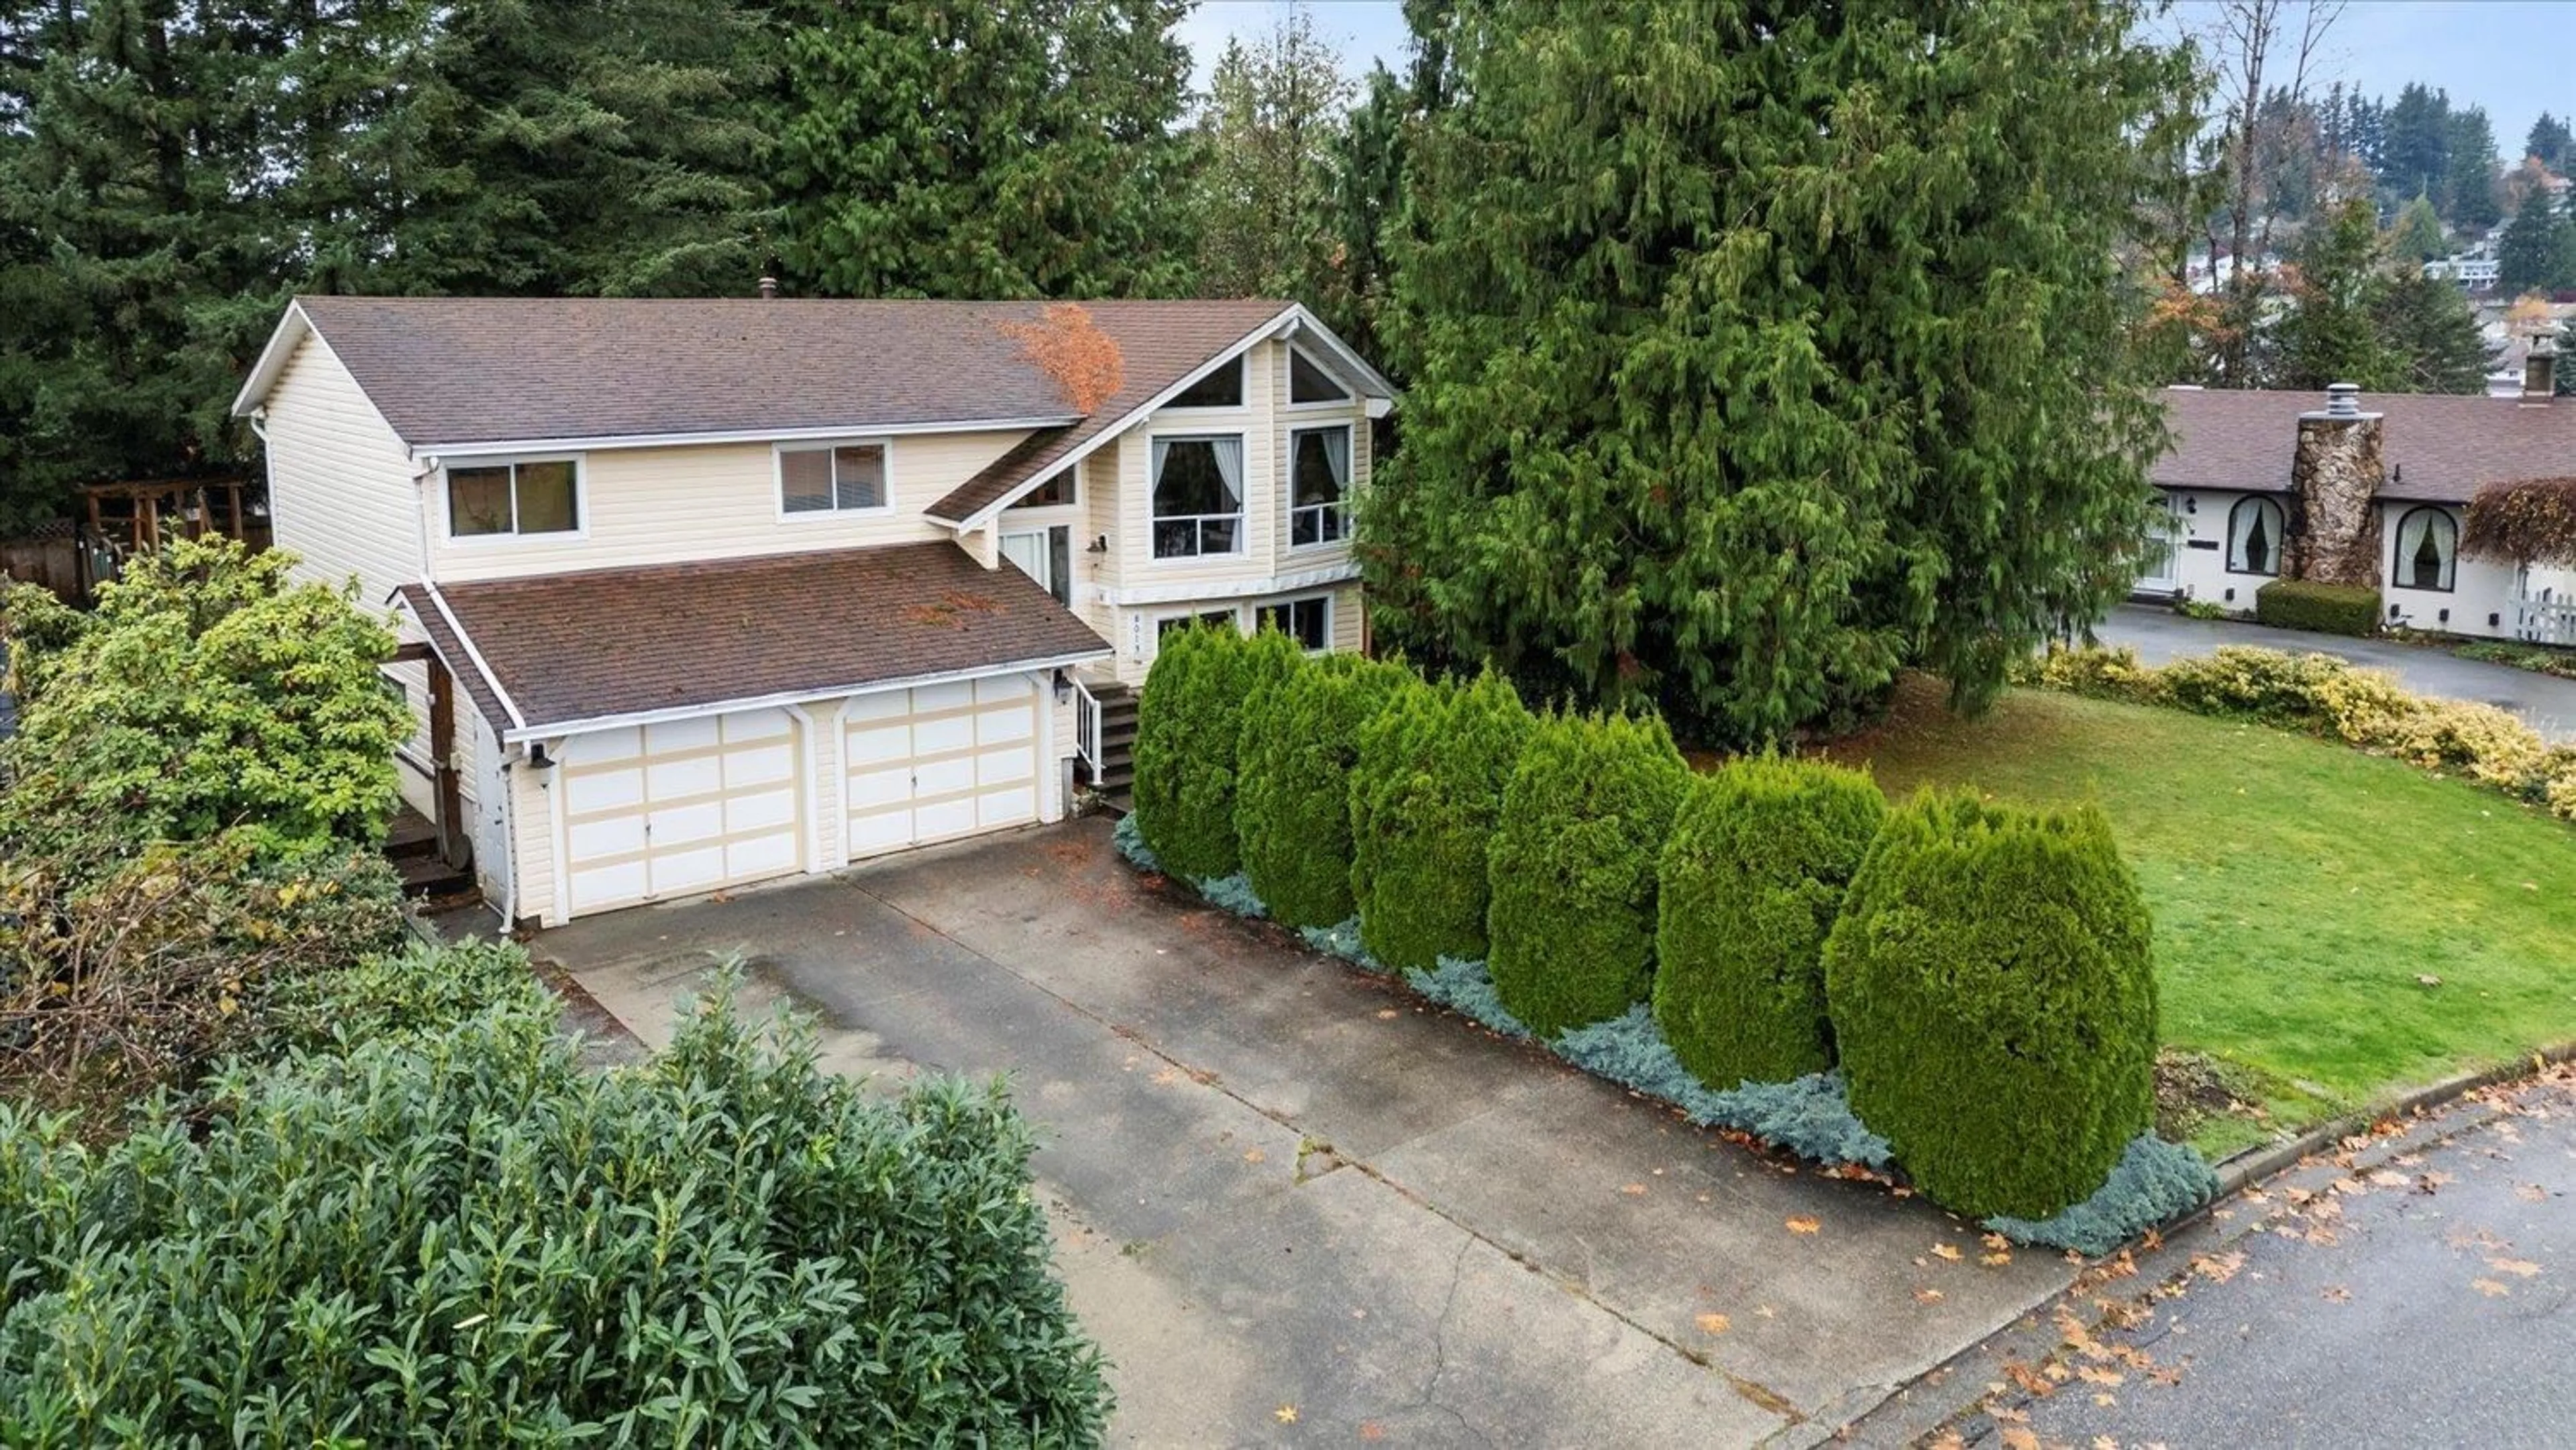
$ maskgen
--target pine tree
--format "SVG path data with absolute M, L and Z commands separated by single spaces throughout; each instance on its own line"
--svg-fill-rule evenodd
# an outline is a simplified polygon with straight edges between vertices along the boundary
M 2572 153 L 2576 153 L 2576 134 L 2572 134 L 2568 123 L 2544 111 L 2534 123 L 2527 136 L 2524 149 L 2524 155 L 2540 160 L 2553 173 L 2564 174 Z
M 1378 321 L 1385 307 L 1391 272 L 1390 248 L 1395 232 L 1403 225 L 1410 180 L 1409 160 L 1418 134 L 1445 107 L 1454 90 L 1452 33 L 1457 23 L 1454 0 L 1402 0 L 1409 36 L 1406 72 L 1401 78 L 1381 63 L 1373 67 L 1345 130 L 1335 168 L 1338 188 L 1333 209 L 1338 227 L 1343 284 L 1338 298 L 1326 298 L 1325 321 L 1363 354 L 1378 356 Z
M 1332 202 L 1337 186 L 1335 168 L 1345 143 L 1351 87 L 1341 74 L 1338 55 L 1318 33 L 1310 12 L 1296 7 L 1250 46 L 1231 39 L 1213 70 L 1210 99 L 1196 129 L 1200 147 L 1198 285 L 1207 295 L 1288 297 L 1323 305 L 1329 315 L 1347 311 Z
M 2448 211 L 2452 199 L 2450 153 L 2453 137 L 2448 93 L 2410 82 L 2384 113 L 2379 151 L 2378 176 L 2383 187 L 2400 195 L 2427 194 Z
M 2397 391 L 2462 394 L 2483 393 L 2491 356 L 2467 297 L 2455 283 L 2411 269 L 2381 282 L 2371 307 L 2372 323 L 2391 371 L 2378 386 Z
M 1459 102 L 1423 133 L 1386 332 L 1394 362 L 1410 379 L 1404 448 L 1385 465 L 1362 526 L 1380 638 L 1426 658 L 1494 662 L 1536 696 L 1664 704 L 1679 728 L 1741 740 L 1779 736 L 1867 700 L 1911 661 L 1948 675 L 1964 705 L 1991 699 L 2005 664 L 2069 619 L 2089 618 L 2126 587 L 2158 425 L 2121 336 L 2130 298 L 2101 265 L 2131 235 L 2143 164 L 2129 130 L 2185 84 L 2180 58 L 2133 38 L 2133 4 L 2005 3 L 1890 13 L 1498 0 L 1459 34 Z
M 2278 387 L 2317 392 L 2333 382 L 2354 382 L 2366 388 L 2381 388 L 2398 367 L 2379 338 L 2374 312 L 2384 284 L 2374 209 L 2368 198 L 2356 197 L 2337 205 L 2312 231 L 2298 255 L 2294 305 L 2277 328 L 2281 353 L 2273 373 Z
M 2576 269 L 2570 266 L 2571 243 L 2576 241 L 2576 227 L 2545 190 L 2530 194 L 2506 228 L 2498 246 L 2499 288 L 2510 296 L 2532 291 L 2551 291 L 2576 284 Z
M 2499 190 L 2499 170 L 2491 122 L 2483 108 L 2469 107 L 2451 113 L 2447 160 L 2449 213 L 2450 222 L 2463 232 L 2482 233 L 2496 224 L 2503 216 Z
M 1006 0 L 970 5 L 921 0 L 852 7 L 825 0 L 777 0 L 774 10 L 781 32 L 775 157 L 780 253 L 789 283 L 817 292 L 849 296 L 1072 297 L 1169 294 L 1187 288 L 1197 221 L 1190 213 L 1186 140 L 1175 130 L 1187 91 L 1188 53 L 1167 35 L 1185 9 L 1179 0 Z
M 2435 209 L 2428 198 L 2419 194 L 2401 210 L 2391 230 L 2386 246 L 2391 256 L 2418 262 L 2428 261 L 2447 255 L 2449 247 L 2445 231 Z

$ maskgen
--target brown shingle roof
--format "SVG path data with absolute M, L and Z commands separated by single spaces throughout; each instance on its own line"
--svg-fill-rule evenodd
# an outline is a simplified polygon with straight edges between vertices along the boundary
M 1060 461 L 1266 322 L 1288 310 L 1285 302 L 1250 301 L 1196 306 L 1239 310 L 1210 314 L 1211 326 L 1184 328 L 1166 323 L 1152 327 L 1137 327 L 1092 303 L 1098 324 L 1119 343 L 1123 365 L 1121 388 L 1089 416 L 1066 428 L 1040 431 L 925 510 L 933 517 L 960 523 L 1022 483 L 1051 472 Z
M 2407 394 L 2364 394 L 2360 408 L 2383 415 L 2383 459 L 2389 470 L 2379 494 L 2392 499 L 2463 503 L 2484 483 L 2576 474 L 2576 399 L 2535 405 L 2510 397 Z M 2166 390 L 2159 394 L 2176 444 L 2150 471 L 2158 485 L 2283 491 L 2289 487 L 2299 415 L 2324 407 L 2322 394 L 2273 390 Z
M 1003 326 L 1038 318 L 1044 302 L 749 299 L 527 299 L 310 296 L 297 299 L 305 314 L 406 444 L 421 449 L 500 441 L 827 429 L 1076 417 L 1076 411 Z M 1150 396 L 1287 308 L 1287 303 L 1259 300 L 1106 300 L 1083 304 L 1123 352 L 1126 387 L 1103 411 L 1124 412 L 1120 399 Z
M 598 570 L 441 585 L 437 590 L 530 729 L 615 716 L 782 695 L 823 694 L 933 675 L 1108 654 L 1101 638 L 1015 567 L 986 570 L 952 542 L 928 542 L 722 561 Z M 401 590 L 417 614 L 437 614 L 422 585 Z M 476 696 L 487 715 L 499 705 Z

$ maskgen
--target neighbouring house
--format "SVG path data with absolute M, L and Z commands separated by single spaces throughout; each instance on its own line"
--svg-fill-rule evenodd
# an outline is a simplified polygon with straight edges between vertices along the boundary
M 508 919 L 546 924 L 1063 816 L 1076 785 L 1118 785 L 1133 699 L 1165 631 L 1198 618 L 1281 628 L 1314 651 L 1363 647 L 1350 505 L 1370 476 L 1372 427 L 1394 401 L 1388 381 L 1299 305 L 1257 300 L 1042 303 L 310 297 L 291 303 L 233 405 L 264 438 L 275 539 L 315 579 L 350 580 L 394 610 L 406 643 L 392 673 L 422 720 L 401 761 L 405 795 Z
M 2568 642 L 2576 571 L 2463 555 L 2460 547 L 2465 510 L 2481 488 L 2576 474 L 2576 400 L 2552 398 L 2555 357 L 2536 348 L 2517 396 L 2391 395 L 2363 399 L 2353 385 L 2337 384 L 2324 397 L 2285 391 L 2172 388 L 2161 393 L 2173 444 L 2150 470 L 2169 517 L 2169 533 L 2153 540 L 2136 592 L 2252 611 L 2259 587 L 2281 576 L 2377 589 L 2385 625 L 2463 635 Z

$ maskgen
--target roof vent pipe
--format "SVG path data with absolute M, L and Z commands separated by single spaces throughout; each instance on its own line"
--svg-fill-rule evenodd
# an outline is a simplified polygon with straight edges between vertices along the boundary
M 2326 416 L 2337 418 L 2358 418 L 2360 414 L 2360 392 L 2358 385 L 2350 383 L 2332 383 L 2327 390 Z
M 763 300 L 774 300 L 778 293 L 778 280 L 772 275 L 763 275 L 758 280 L 757 284 L 759 296 Z

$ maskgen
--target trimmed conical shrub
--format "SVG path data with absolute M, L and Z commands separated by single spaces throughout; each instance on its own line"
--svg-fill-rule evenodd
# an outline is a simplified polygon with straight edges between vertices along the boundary
M 1360 730 L 1411 676 L 1402 667 L 1339 653 L 1303 661 L 1256 692 L 1246 704 L 1238 753 L 1236 815 L 1243 870 L 1272 918 L 1293 927 L 1331 927 L 1352 917 L 1350 792 Z
M 2092 807 L 2044 813 L 1984 803 L 1971 794 L 1924 795 L 1889 816 L 1859 871 L 1825 948 L 1828 1004 L 1854 1111 L 1891 1144 L 1899 1164 L 1932 1199 L 1967 1215 L 2044 1219 L 2092 1194 L 2152 1117 L 2156 1006 L 2146 907 L 2102 814 Z
M 1678 1058 L 1700 1081 L 1713 1088 L 1784 1082 L 1833 1066 L 1823 966 L 1823 947 L 1847 890 L 1885 815 L 1885 798 L 1866 774 L 1821 762 L 1757 757 L 1740 760 L 1692 781 L 1684 793 L 1660 861 L 1654 1016 Z
M 1232 875 L 1240 866 L 1235 816 L 1237 757 L 1245 701 L 1265 682 L 1294 668 L 1301 659 L 1294 643 L 1273 631 L 1249 640 L 1230 627 L 1197 625 L 1175 631 L 1163 640 L 1139 702 L 1138 733 L 1134 748 L 1134 813 L 1142 839 L 1165 870 L 1195 882 Z
M 1489 675 L 1470 685 L 1405 684 L 1361 731 L 1358 761 L 1352 778 L 1353 894 L 1361 916 L 1362 945 L 1389 967 L 1433 969 L 1441 957 L 1480 961 L 1487 955 L 1488 849 L 1507 781 L 1534 722 L 1508 683 Z
M 1656 867 L 1673 810 L 1689 772 L 1660 717 L 1560 715 L 1538 721 L 1510 779 L 1490 849 L 1489 970 L 1503 1005 L 1543 1041 L 1564 1030 L 1619 1016 L 1649 995 L 1656 924 Z

